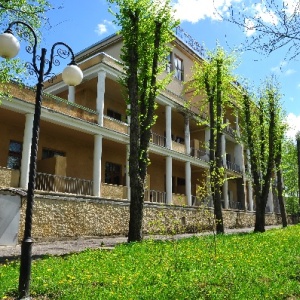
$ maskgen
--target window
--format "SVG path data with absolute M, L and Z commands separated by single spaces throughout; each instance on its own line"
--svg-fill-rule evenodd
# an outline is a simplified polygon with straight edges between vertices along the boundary
M 173 68 L 172 67 L 172 53 L 171 53 L 167 56 L 166 61 L 167 59 L 166 68 L 166 72 L 169 73 L 171 72 Z
M 21 142 L 13 141 L 11 139 L 9 146 L 9 150 L 7 164 L 7 168 L 16 169 L 20 169 L 22 154 L 22 144 Z
M 174 77 L 181 81 L 185 80 L 184 79 L 183 64 L 183 60 L 180 58 L 176 56 L 174 58 L 174 68 L 175 72 Z
M 121 182 L 121 178 L 122 174 L 121 173 L 122 167 L 121 165 L 110 162 L 106 162 L 105 167 L 105 183 L 114 184 L 115 184 L 119 185 Z
M 107 116 L 108 116 L 114 119 L 121 121 L 122 116 L 121 114 L 110 109 L 107 109 Z
M 42 159 L 51 158 L 55 156 L 66 156 L 66 153 L 61 151 L 53 150 L 54 149 L 43 148 L 42 151 Z

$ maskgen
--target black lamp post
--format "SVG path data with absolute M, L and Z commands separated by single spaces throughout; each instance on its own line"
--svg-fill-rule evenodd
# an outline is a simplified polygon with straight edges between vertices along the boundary
M 38 81 L 36 88 L 35 110 L 33 123 L 32 142 L 31 146 L 30 163 L 29 175 L 28 182 L 27 201 L 24 236 L 21 246 L 21 258 L 19 284 L 19 299 L 30 299 L 30 284 L 32 243 L 33 243 L 31 235 L 35 184 L 37 155 L 39 134 L 41 109 L 42 98 L 43 82 L 46 78 L 51 77 L 52 65 L 60 65 L 57 56 L 65 59 L 71 55 L 71 63 L 66 67 L 62 73 L 62 78 L 66 84 L 76 86 L 82 81 L 83 76 L 82 72 L 75 62 L 74 54 L 72 50 L 67 44 L 60 42 L 54 44 L 51 49 L 50 60 L 46 59 L 46 49 L 42 47 L 40 56 L 36 55 L 37 42 L 37 38 L 35 33 L 31 26 L 21 21 L 16 21 L 9 24 L 8 28 L 4 33 L 0 35 L 0 56 L 7 58 L 12 58 L 18 54 L 20 47 L 19 43 L 12 33 L 11 28 L 15 25 L 22 25 L 26 27 L 33 36 L 33 46 L 26 46 L 26 51 L 33 55 L 32 62 L 26 64 L 30 74 L 36 74 Z M 55 48 L 60 45 L 64 46 L 67 50 L 58 49 L 54 55 Z M 39 68 L 37 65 L 37 60 L 39 60 Z M 24 35 L 27 36 L 27 30 Z

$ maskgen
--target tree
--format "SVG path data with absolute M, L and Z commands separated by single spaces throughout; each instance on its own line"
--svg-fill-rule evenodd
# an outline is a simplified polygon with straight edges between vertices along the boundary
M 199 104 L 202 108 L 208 107 L 209 113 L 210 138 L 209 145 L 210 169 L 210 187 L 214 205 L 214 214 L 216 221 L 216 229 L 217 233 L 224 233 L 221 199 L 221 188 L 224 181 L 225 170 L 222 162 L 223 158 L 222 147 L 221 147 L 223 131 L 225 125 L 223 124 L 225 107 L 226 108 L 233 106 L 233 99 L 238 97 L 238 91 L 233 84 L 236 80 L 236 79 L 232 72 L 235 66 L 235 61 L 234 57 L 226 54 L 222 48 L 218 47 L 214 52 L 207 52 L 207 60 L 195 65 L 192 85 L 195 89 L 194 95 L 198 94 L 203 95 L 206 101 Z
M 286 207 L 287 213 L 292 214 L 298 213 L 300 207 L 298 201 L 298 196 L 297 198 L 299 188 L 298 185 L 298 180 L 299 176 L 298 171 L 297 150 L 297 146 L 293 140 L 288 138 L 284 138 L 282 146 L 282 171 L 285 189 L 286 199 Z
M 158 81 L 157 75 L 165 69 L 165 64 L 166 58 L 170 50 L 169 43 L 174 39 L 173 30 L 177 25 L 172 16 L 172 10 L 169 0 L 160 2 L 157 0 L 108 0 L 112 4 L 117 4 L 119 8 L 119 12 L 115 14 L 117 24 L 121 27 L 120 32 L 123 38 L 123 45 L 121 58 L 124 64 L 125 74 L 121 80 L 127 90 L 128 96 L 127 103 L 130 107 L 128 112 L 130 116 L 130 146 L 129 165 L 130 187 L 130 216 L 128 238 L 128 242 L 138 241 L 142 240 L 142 229 L 144 196 L 144 186 L 147 173 L 147 167 L 149 162 L 148 155 L 149 142 L 151 137 L 151 127 L 155 121 L 155 99 L 160 90 L 165 86 L 166 80 Z
M 18 20 L 22 20 L 30 25 L 36 30 L 42 26 L 43 22 L 48 20 L 45 16 L 45 12 L 51 8 L 50 2 L 47 0 L 33 0 L 29 1 L 21 0 L 13 0 L 9 1 L 1 1 L 0 6 L 0 20 L 2 25 L 6 27 L 1 29 L 5 30 L 10 22 Z M 12 60 L 0 60 L 0 83 L 7 83 L 12 80 L 17 80 L 19 75 L 20 76 L 24 74 L 24 70 L 23 63 L 17 59 Z M 5 85 L 1 89 L 5 94 L 7 91 Z
M 278 138 L 277 140 L 278 144 L 276 145 L 275 164 L 276 172 L 277 192 L 282 221 L 282 225 L 283 227 L 287 227 L 287 218 L 285 205 L 284 196 L 284 189 L 282 169 L 282 146 L 284 138 L 284 133 L 285 127 L 283 126 L 280 128 L 279 126 Z
M 243 7 L 231 8 L 231 13 L 229 17 L 225 17 L 222 19 L 233 23 L 247 33 L 247 37 L 244 43 L 244 49 L 249 50 L 254 50 L 260 53 L 269 54 L 281 48 L 287 47 L 286 58 L 292 59 L 300 54 L 300 40 L 299 33 L 300 11 L 300 2 L 296 0 L 289 1 L 271 0 L 265 0 L 263 1 L 259 1 L 255 4 L 242 2 Z
M 243 101 L 243 106 L 241 111 L 242 127 L 244 142 L 250 153 L 251 174 L 253 183 L 253 187 L 256 204 L 255 227 L 254 232 L 265 232 L 265 210 L 270 190 L 271 181 L 274 175 L 275 167 L 275 161 L 278 150 L 278 145 L 281 145 L 282 133 L 282 121 L 280 111 L 280 96 L 277 85 L 269 79 L 264 85 L 257 100 L 251 99 L 248 94 L 244 94 Z

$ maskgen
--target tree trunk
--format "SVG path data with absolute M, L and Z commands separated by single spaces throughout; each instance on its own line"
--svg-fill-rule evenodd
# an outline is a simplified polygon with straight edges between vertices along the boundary
M 130 182 L 131 190 L 130 214 L 129 227 L 128 238 L 128 242 L 141 241 L 143 237 L 142 232 L 143 215 L 144 197 L 144 190 L 143 185 L 138 179 L 136 175 L 135 178 L 131 178 Z
M 256 199 L 256 203 L 255 224 L 254 232 L 265 232 L 265 205 L 263 205 L 263 199 Z
M 217 136 L 216 139 L 216 165 L 215 174 L 216 172 L 215 179 L 215 206 L 216 228 L 217 234 L 224 233 L 224 229 L 222 212 L 221 195 L 221 183 L 223 183 L 223 174 L 221 170 L 223 166 L 222 161 L 222 135 L 223 137 L 222 128 L 223 123 L 222 118 L 223 118 L 222 113 L 222 80 L 221 75 L 222 61 L 218 59 L 217 64 L 217 84 L 216 107 L 216 120 L 217 118 L 216 127 Z
M 138 99 L 138 68 L 139 52 L 137 43 L 131 43 L 128 47 L 128 55 L 130 63 L 129 66 L 130 69 L 128 73 L 131 75 L 127 79 L 128 96 L 130 105 L 130 114 L 131 118 L 130 125 L 130 150 L 129 161 L 130 169 L 129 167 L 130 185 L 130 216 L 129 223 L 128 242 L 138 241 L 142 240 L 143 207 L 144 199 L 144 194 L 143 183 L 140 177 L 139 152 L 140 146 L 140 128 L 139 115 L 140 113 Z M 132 36 L 135 36 L 137 41 L 139 32 L 138 21 L 139 16 L 138 12 L 131 12 L 130 16 L 132 23 Z

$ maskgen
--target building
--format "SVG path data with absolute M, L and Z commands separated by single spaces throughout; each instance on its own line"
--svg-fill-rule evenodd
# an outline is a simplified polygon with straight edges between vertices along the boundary
M 127 108 L 124 99 L 123 90 L 118 80 L 123 68 L 119 62 L 122 40 L 120 35 L 112 35 L 77 54 L 76 59 L 85 76 L 83 82 L 74 88 L 66 86 L 59 75 L 50 83 L 45 84 L 41 119 L 37 169 L 36 190 L 64 194 L 64 193 L 114 199 L 129 199 L 128 186 L 129 125 L 130 121 L 126 114 Z M 198 97 L 191 98 L 191 92 L 186 87 L 191 79 L 193 63 L 202 59 L 200 46 L 178 28 L 177 37 L 166 68 L 166 73 L 174 69 L 174 78 L 167 88 L 157 98 L 157 121 L 153 127 L 149 153 L 151 163 L 148 168 L 147 185 L 145 201 L 170 205 L 196 206 L 205 201 L 208 206 L 212 204 L 198 194 L 199 187 L 205 186 L 207 180 L 208 162 L 208 151 L 205 147 L 209 140 L 209 127 L 197 125 L 199 118 L 207 118 L 209 114 L 199 113 Z M 27 88 L 21 88 L 12 84 L 11 88 L 13 99 L 2 101 L 0 112 L 0 133 L 1 137 L 0 156 L 0 187 L 15 187 L 23 189 L 27 188 L 34 105 L 34 91 Z M 226 128 L 223 135 L 223 162 L 228 180 L 223 185 L 223 209 L 253 211 L 254 207 L 251 184 L 245 172 L 246 158 L 246 149 L 234 138 L 239 132 L 238 117 L 234 116 L 228 107 L 225 114 Z M 274 212 L 272 197 L 270 192 L 269 211 Z M 185 104 L 187 99 L 192 99 L 192 106 L 187 110 Z

